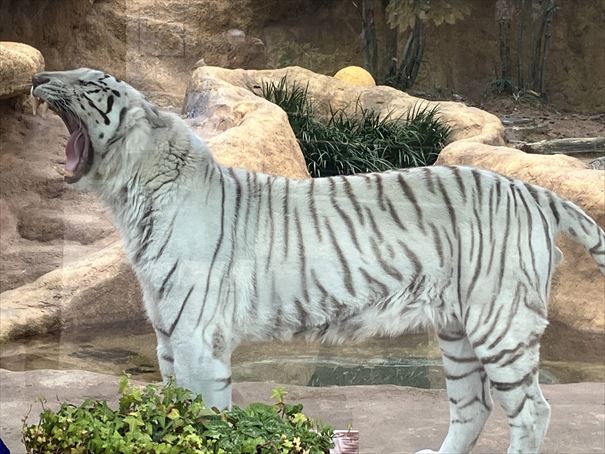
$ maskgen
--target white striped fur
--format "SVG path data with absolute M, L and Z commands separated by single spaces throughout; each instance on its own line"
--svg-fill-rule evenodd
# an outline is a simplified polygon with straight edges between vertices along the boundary
M 559 255 L 554 242 L 558 231 L 566 232 L 587 248 L 605 275 L 605 234 L 580 208 L 545 189 L 482 170 L 463 167 L 429 167 L 377 174 L 298 181 L 220 166 L 205 145 L 178 116 L 156 110 L 131 86 L 95 71 L 84 69 L 43 74 L 51 81 L 36 88 L 34 93 L 58 109 L 58 98 L 87 125 L 95 152 L 91 168 L 74 186 L 95 191 L 111 209 L 144 294 L 145 308 L 157 334 L 159 366 L 165 378 L 175 374 L 177 383 L 202 394 L 208 404 L 227 408 L 231 397 L 230 353 L 241 342 L 271 339 L 287 340 L 299 334 L 329 342 L 343 342 L 377 335 L 394 336 L 430 324 L 438 330 L 450 403 L 450 429 L 439 453 L 470 452 L 492 408 L 490 389 L 508 416 L 511 433 L 509 453 L 537 453 L 548 425 L 550 409 L 538 386 L 539 341 L 545 327 L 550 280 Z M 86 94 L 104 112 L 113 89 L 122 95 L 113 99 L 107 125 L 93 107 L 76 101 Z M 91 94 L 81 81 L 103 81 L 106 89 Z

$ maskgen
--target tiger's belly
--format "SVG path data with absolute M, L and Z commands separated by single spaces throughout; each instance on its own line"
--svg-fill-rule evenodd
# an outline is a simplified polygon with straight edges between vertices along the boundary
M 408 280 L 386 295 L 382 294 L 370 286 L 360 289 L 359 295 L 354 298 L 349 295 L 340 296 L 310 293 L 310 301 L 304 302 L 296 299 L 289 305 L 287 295 L 280 295 L 270 317 L 265 318 L 266 323 L 270 324 L 265 331 L 271 334 L 271 338 L 287 341 L 296 336 L 301 336 L 311 340 L 318 339 L 325 343 L 340 343 L 348 341 L 360 341 L 373 336 L 395 336 L 422 328 L 428 325 L 443 326 L 457 314 L 457 308 L 447 303 L 454 300 L 455 289 L 450 278 L 421 275 Z

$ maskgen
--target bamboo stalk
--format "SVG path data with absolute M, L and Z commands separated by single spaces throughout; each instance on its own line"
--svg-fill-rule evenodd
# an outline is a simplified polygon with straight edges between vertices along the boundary
M 526 0 L 518 0 L 517 19 L 517 86 L 520 88 L 524 88 L 523 59 L 523 41 L 524 19 L 525 15 L 524 15 Z
M 425 37 L 423 31 L 423 26 L 421 21 L 417 21 L 415 28 L 417 32 L 417 43 L 416 50 L 414 54 L 414 58 L 412 62 L 413 65 L 408 82 L 408 88 L 414 85 L 416 80 L 420 65 L 421 64 L 425 46 Z
M 415 38 L 414 30 L 411 30 L 406 41 L 400 62 L 401 62 L 399 68 L 397 79 L 397 85 L 402 88 L 405 88 L 404 81 L 408 80 L 407 79 L 407 68 L 409 61 L 410 50 Z
M 539 91 L 541 94 L 544 90 L 544 73 L 546 58 L 548 50 L 548 44 L 550 40 L 551 34 L 552 19 L 556 9 L 555 0 L 550 0 L 547 8 L 545 22 L 545 26 L 543 47 L 541 55 L 540 67 L 539 80 Z
M 362 33 L 362 38 L 364 61 L 364 67 L 372 74 L 376 74 L 377 64 L 377 48 L 375 24 L 374 19 L 373 0 L 362 0 L 361 5 Z

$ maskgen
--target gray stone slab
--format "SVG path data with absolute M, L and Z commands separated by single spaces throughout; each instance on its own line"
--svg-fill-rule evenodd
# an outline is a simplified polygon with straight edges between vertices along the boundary
M 447 399 L 443 390 L 428 390 L 387 385 L 319 388 L 287 386 L 289 401 L 304 403 L 306 414 L 329 423 L 336 428 L 346 428 L 350 425 L 360 431 L 361 454 L 384 454 L 409 453 L 422 448 L 437 449 L 447 430 L 448 412 Z M 0 435 L 14 454 L 24 453 L 20 440 L 21 420 L 32 405 L 30 424 L 36 421 L 41 406 L 36 402 L 37 397 L 46 397 L 49 407 L 56 408 L 59 401 L 81 402 L 84 398 L 105 399 L 114 405 L 117 400 L 117 376 L 81 371 L 36 370 L 24 372 L 12 372 L 0 368 Z M 605 453 L 605 387 L 603 383 L 580 383 L 561 385 L 544 385 L 543 390 L 553 409 L 551 422 L 543 453 Z M 508 427 L 500 410 L 496 409 L 489 421 L 473 453 L 499 453 L 507 450 Z M 235 383 L 234 402 L 241 406 L 253 401 L 268 401 L 273 383 Z

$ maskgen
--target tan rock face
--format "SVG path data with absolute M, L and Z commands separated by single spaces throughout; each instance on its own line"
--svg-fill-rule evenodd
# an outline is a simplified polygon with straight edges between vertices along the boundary
M 80 326 L 123 323 L 126 319 L 134 322 L 144 320 L 137 282 L 124 256 L 120 242 L 116 241 L 110 246 L 70 266 L 66 266 L 46 274 L 34 282 L 2 293 L 1 297 L 2 301 L 0 323 L 0 342 L 10 339 L 68 329 L 76 325 Z
M 241 30 L 235 29 L 231 29 L 227 31 L 211 37 L 212 51 L 202 56 L 201 64 L 197 63 L 196 67 L 203 66 L 208 63 L 214 66 L 232 69 L 240 68 L 243 69 L 262 69 L 270 67 L 269 59 L 264 42 L 259 38 L 248 36 Z
M 23 43 L 0 41 L 0 99 L 13 97 L 27 92 L 31 86 L 31 79 L 34 74 L 44 69 L 44 60 L 40 51 Z
M 261 2 L 234 0 L 106 0 L 102 1 L 66 0 L 52 4 L 40 4 L 39 0 L 5 0 L 2 7 L 11 13 L 0 15 L 0 35 L 12 40 L 23 40 L 41 49 L 50 69 L 61 69 L 85 65 L 99 67 L 132 82 L 142 73 L 149 88 L 175 99 L 174 89 L 178 89 L 178 99 L 182 96 L 187 80 L 187 72 L 200 57 L 212 65 L 224 65 L 224 49 L 218 36 L 233 27 L 253 31 L 265 41 L 269 58 L 278 66 L 301 65 L 329 75 L 346 65 L 362 63 L 362 53 L 359 37 L 361 26 L 359 11 L 352 2 L 311 2 L 307 0 L 265 0 Z M 494 70 L 498 56 L 498 30 L 495 19 L 495 1 L 468 0 L 472 15 L 452 25 L 427 24 L 426 48 L 415 88 L 443 96 L 456 92 L 479 100 L 495 77 Z M 601 76 L 605 69 L 605 54 L 598 43 L 604 40 L 604 29 L 600 25 L 605 9 L 604 3 L 592 0 L 578 0 L 559 4 L 554 18 L 545 74 L 545 89 L 549 101 L 564 108 L 580 109 L 589 112 L 602 111 L 605 88 Z M 386 48 L 384 23 L 377 19 L 378 48 Z M 380 61 L 378 71 L 383 74 L 389 65 L 389 61 Z M 256 68 L 250 65 L 238 67 Z
M 3 12 L 0 16 L 0 36 L 31 43 L 41 50 L 46 60 L 48 70 L 62 70 L 85 66 L 101 69 L 117 76 L 144 91 L 151 100 L 165 106 L 178 106 L 182 100 L 191 69 L 201 57 L 205 63 L 230 67 L 259 68 L 269 65 L 263 42 L 251 35 L 240 41 L 228 37 L 229 29 L 258 30 L 262 28 L 258 26 L 274 14 L 279 1 L 265 2 L 253 12 L 251 5 L 236 1 L 179 0 L 167 2 L 162 0 L 109 0 L 101 1 L 79 0 L 63 0 L 58 4 L 42 4 L 37 0 L 8 0 L 3 3 Z
M 515 149 L 503 147 L 495 147 L 479 143 L 461 141 L 449 145 L 441 153 L 438 160 L 439 164 L 475 166 L 488 169 L 547 188 L 572 201 L 584 209 L 601 227 L 605 227 L 605 171 L 586 169 L 585 164 L 577 159 L 562 155 L 531 155 Z M 554 278 L 549 309 L 549 319 L 559 321 L 578 330 L 602 333 L 605 328 L 605 278 L 601 275 L 592 258 L 579 244 L 563 236 L 557 243 L 564 254 L 564 261 L 558 268 Z
M 115 230 L 104 211 L 93 195 L 68 189 L 62 178 L 52 167 L 64 164 L 68 131 L 58 116 L 48 112 L 45 118 L 31 116 L 31 109 L 14 107 L 12 102 L 0 100 L 0 293 L 31 282 L 42 275 L 98 250 L 105 245 L 97 244 Z
M 349 84 L 336 78 L 315 73 L 300 67 L 291 67 L 272 70 L 226 70 L 221 68 L 207 66 L 195 70 L 189 86 L 199 87 L 202 80 L 219 80 L 248 91 L 260 93 L 263 82 L 278 82 L 285 76 L 288 83 L 308 88 L 308 94 L 318 114 L 328 116 L 331 109 L 344 109 L 351 112 L 358 106 L 371 109 L 384 115 L 390 114 L 394 117 L 405 114 L 411 109 L 418 106 L 425 106 L 429 108 L 438 107 L 441 117 L 452 129 L 451 141 L 468 140 L 495 145 L 504 145 L 503 126 L 496 116 L 484 111 L 455 102 L 433 102 L 414 97 L 393 88 L 384 86 L 372 87 L 362 87 Z
M 279 107 L 261 98 L 244 88 L 234 86 L 215 76 L 216 72 L 230 74 L 230 70 L 202 67 L 194 72 L 188 88 L 185 101 L 184 112 L 194 130 L 205 139 L 217 160 L 224 165 L 277 175 L 282 175 L 300 179 L 309 177 L 303 157 L 286 115 Z M 233 72 L 245 73 L 241 70 Z

